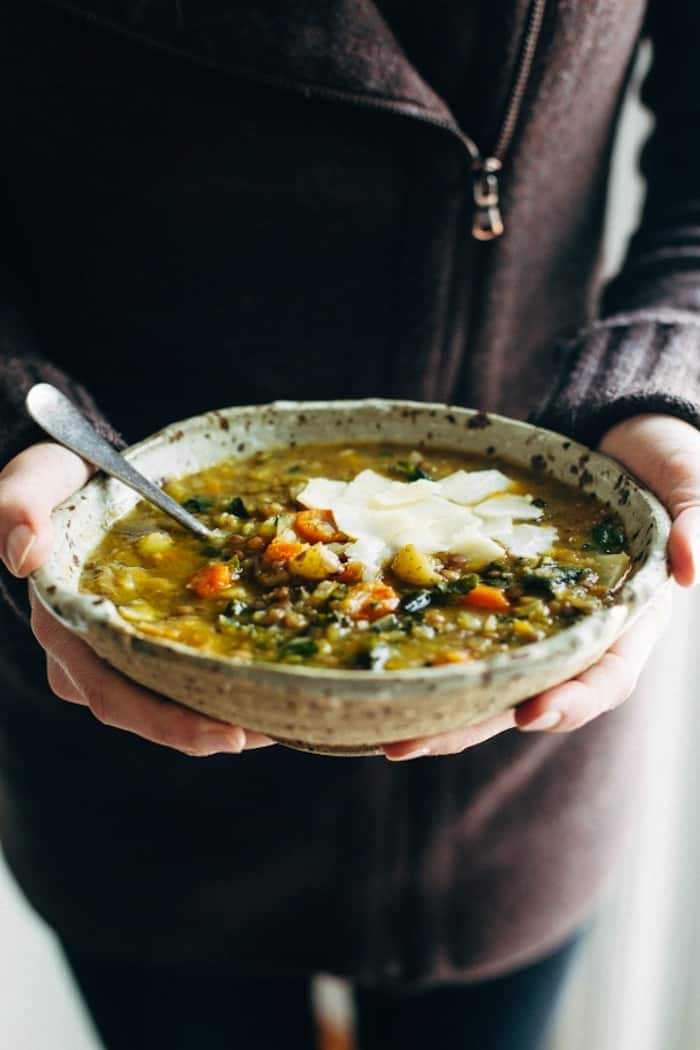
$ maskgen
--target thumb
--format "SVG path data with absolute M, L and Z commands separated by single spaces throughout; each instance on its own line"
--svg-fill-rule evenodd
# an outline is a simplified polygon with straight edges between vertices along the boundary
M 672 572 L 677 582 L 685 587 L 700 582 L 700 432 L 687 422 L 670 416 L 654 415 L 641 415 L 624 421 L 611 429 L 601 442 L 600 450 L 618 460 L 652 490 L 668 510 L 673 522 L 668 549 Z
M 27 576 L 44 562 L 51 551 L 52 535 L 50 517 L 52 509 L 82 486 L 91 474 L 91 468 L 79 456 L 56 444 L 41 443 L 24 450 L 7 464 L 0 474 L 0 556 L 10 572 L 19 577 Z

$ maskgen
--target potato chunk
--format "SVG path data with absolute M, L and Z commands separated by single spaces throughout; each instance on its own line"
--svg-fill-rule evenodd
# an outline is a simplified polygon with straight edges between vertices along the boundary
M 342 566 L 340 560 L 336 554 L 321 543 L 317 543 L 311 547 L 305 549 L 290 559 L 287 565 L 288 570 L 293 574 L 309 580 L 323 580 L 340 571 Z
M 599 554 L 590 556 L 587 561 L 597 574 L 600 584 L 608 590 L 613 591 L 619 586 L 626 576 L 631 563 L 630 555 L 623 553 Z
M 424 553 L 420 551 L 412 544 L 405 544 L 396 554 L 391 563 L 391 568 L 394 573 L 401 581 L 413 586 L 426 587 L 434 586 L 441 582 L 442 578 L 437 571 L 434 560 Z
M 151 557 L 162 553 L 169 549 L 174 543 L 172 536 L 167 532 L 158 530 L 147 534 L 139 538 L 137 542 L 137 548 L 140 554 L 144 557 Z

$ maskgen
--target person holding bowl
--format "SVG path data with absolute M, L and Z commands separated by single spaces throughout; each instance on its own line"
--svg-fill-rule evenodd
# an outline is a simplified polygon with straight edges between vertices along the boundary
M 518 0 L 427 9 L 390 0 L 220 5 L 5 0 L 0 13 L 3 244 L 0 266 L 0 550 L 5 565 L 0 720 L 3 846 L 28 899 L 56 930 L 107 1047 L 311 1046 L 308 979 L 320 971 L 346 975 L 356 991 L 360 1047 L 433 1045 L 528 1050 L 541 1046 L 570 951 L 616 867 L 634 813 L 643 704 L 625 704 L 669 615 L 665 600 L 653 607 L 592 669 L 487 723 L 441 736 L 386 745 L 383 760 L 340 762 L 285 750 L 247 729 L 214 722 L 151 694 L 113 671 L 39 606 L 29 607 L 25 580 L 52 550 L 51 510 L 89 478 L 82 459 L 40 438 L 22 409 L 31 383 L 48 380 L 63 389 L 108 436 L 134 440 L 170 421 L 226 404 L 375 395 L 455 402 L 540 422 L 612 455 L 655 492 L 674 518 L 668 553 L 676 582 L 689 587 L 700 572 L 700 238 L 697 221 L 700 151 L 695 144 L 700 92 L 693 56 L 700 45 L 700 12 L 690 0 L 603 0 L 599 3 Z M 611 143 L 631 61 L 647 35 L 655 50 L 644 93 L 657 125 L 644 151 L 647 205 L 621 272 L 605 290 L 597 279 Z

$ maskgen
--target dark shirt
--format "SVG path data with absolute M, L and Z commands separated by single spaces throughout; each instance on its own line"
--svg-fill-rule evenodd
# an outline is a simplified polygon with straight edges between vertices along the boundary
M 658 58 L 646 90 L 659 122 L 644 164 L 651 188 L 645 219 L 623 272 L 598 308 L 597 274 L 610 141 L 646 5 L 640 0 L 549 4 L 523 108 L 502 176 L 505 237 L 487 246 L 471 239 L 471 164 L 459 128 L 489 149 L 511 86 L 529 4 L 446 4 L 431 8 L 387 2 L 276 3 L 203 4 L 180 25 L 171 4 L 116 5 L 107 0 L 63 5 L 11 0 L 0 8 L 0 213 L 3 233 L 0 314 L 0 461 L 37 437 L 20 408 L 25 387 L 37 378 L 58 382 L 95 420 L 134 441 L 166 422 L 218 406 L 272 399 L 395 395 L 447 399 L 522 416 L 531 413 L 593 443 L 611 422 L 640 410 L 668 411 L 698 423 L 700 329 L 697 120 L 700 92 L 690 56 L 700 44 L 700 7 L 680 0 L 651 6 Z M 345 973 L 363 980 L 466 980 L 532 959 L 566 936 L 591 909 L 616 862 L 634 803 L 636 733 L 644 712 L 632 704 L 570 736 L 504 735 L 464 755 L 393 766 L 379 759 L 339 761 L 276 749 L 198 762 L 108 729 L 47 693 L 41 654 L 18 619 L 3 607 L 0 721 L 1 822 L 6 853 L 28 896 L 76 950 L 145 958 L 223 960 L 240 969 Z M 97 23 L 58 7 L 99 15 Z

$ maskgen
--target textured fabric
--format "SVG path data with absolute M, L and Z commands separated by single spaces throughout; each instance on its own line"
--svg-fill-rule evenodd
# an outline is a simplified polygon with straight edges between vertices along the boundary
M 697 425 L 700 419 L 698 404 L 700 385 L 700 151 L 695 147 L 693 127 L 697 127 L 700 92 L 696 55 L 700 36 L 700 4 L 651 2 L 646 23 L 654 43 L 654 64 L 643 88 L 643 99 L 653 112 L 657 125 L 643 153 L 642 170 L 649 185 L 642 223 L 631 243 L 622 271 L 605 291 L 600 312 L 605 321 L 588 326 L 564 350 L 558 368 L 558 377 L 533 420 L 570 433 L 593 445 L 613 423 L 638 412 L 669 412 Z
M 579 440 L 594 446 L 612 425 L 635 414 L 649 412 L 670 413 L 694 425 L 698 425 L 698 404 L 694 394 L 700 369 L 700 315 L 686 311 L 658 308 L 617 314 L 587 327 L 578 338 L 562 346 L 557 380 L 536 420 L 552 429 L 575 434 Z
M 464 132 L 486 153 L 494 147 L 529 7 L 519 0 L 479 5 L 471 42 L 459 41 L 466 77 L 441 84 L 448 101 L 428 81 L 430 56 L 416 51 L 415 12 L 402 27 L 399 6 L 356 3 L 197 3 L 5 0 L 0 11 L 0 203 L 8 300 L 0 374 L 0 461 L 33 435 L 21 417 L 21 391 L 36 375 L 61 377 L 65 389 L 132 441 L 172 420 L 220 405 L 290 398 L 391 395 L 446 399 L 522 417 L 532 412 L 590 440 L 619 414 L 661 408 L 697 422 L 697 261 L 693 243 L 699 159 L 694 134 L 700 97 L 692 63 L 672 59 L 680 38 L 691 53 L 700 38 L 696 4 L 679 0 L 649 6 L 659 59 L 646 88 L 660 121 L 643 159 L 652 192 L 626 267 L 601 301 L 597 273 L 609 156 L 619 104 L 647 8 L 642 0 L 550 0 L 524 103 L 501 178 L 506 235 L 490 245 L 471 240 L 471 161 Z M 461 756 L 395 765 L 376 759 L 341 762 L 276 749 L 197 762 L 98 725 L 84 709 L 57 702 L 46 689 L 41 653 L 18 619 L 3 606 L 0 657 L 0 822 L 6 854 L 29 899 L 78 951 L 126 959 L 218 960 L 242 971 L 347 973 L 368 984 L 468 981 L 523 965 L 561 943 L 591 910 L 614 870 L 634 813 L 645 711 L 633 703 L 570 736 L 503 735 Z M 435 49 L 448 51 L 457 6 L 447 5 L 431 24 Z

